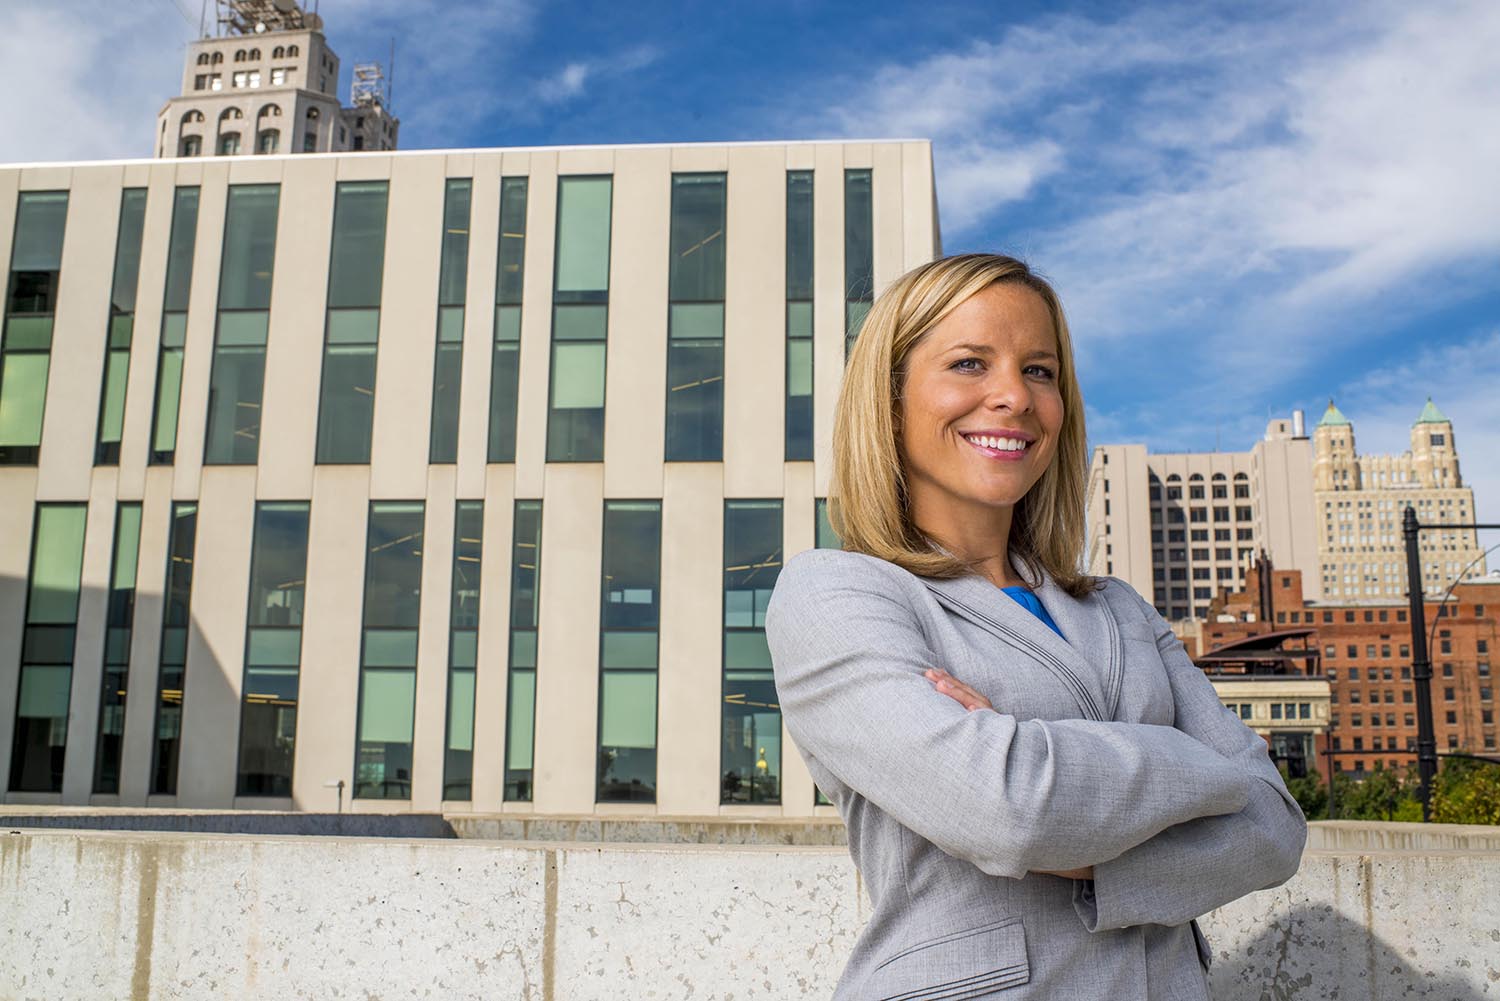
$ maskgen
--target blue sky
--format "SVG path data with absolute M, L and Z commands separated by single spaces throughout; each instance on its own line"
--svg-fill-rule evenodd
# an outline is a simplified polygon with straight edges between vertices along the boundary
M 945 252 L 988 248 L 1022 255 L 1055 280 L 1071 317 L 1093 442 L 1145 441 L 1154 451 L 1249 448 L 1270 417 L 1301 407 L 1315 423 L 1332 395 L 1355 424 L 1360 450 L 1399 453 L 1428 394 L 1451 419 L 1482 516 L 1500 522 L 1500 3 L 1489 0 L 1229 4 L 1019 3 L 545 3 L 525 0 L 322 0 L 327 33 L 346 70 L 356 60 L 385 58 L 395 37 L 394 97 L 404 148 L 756 139 L 923 137 L 933 140 Z M 147 156 L 156 109 L 177 87 L 196 0 L 142 0 L 119 6 L 91 0 L 10 0 L 8 31 L 0 43 L 0 161 Z

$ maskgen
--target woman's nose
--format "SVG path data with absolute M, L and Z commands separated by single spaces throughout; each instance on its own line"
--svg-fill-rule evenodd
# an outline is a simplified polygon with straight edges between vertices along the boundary
M 1009 371 L 1003 366 L 994 366 L 985 388 L 985 404 L 988 409 L 1006 409 L 1013 413 L 1024 413 L 1031 409 L 1032 402 L 1030 388 L 1020 371 Z

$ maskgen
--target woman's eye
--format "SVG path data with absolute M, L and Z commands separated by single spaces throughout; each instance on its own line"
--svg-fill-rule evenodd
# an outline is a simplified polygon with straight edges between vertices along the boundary
M 1042 378 L 1049 379 L 1054 377 L 1053 371 L 1048 367 L 1041 365 L 1028 366 L 1027 371 L 1032 372 L 1039 373 Z
M 964 367 L 971 363 L 977 366 L 980 362 L 979 359 L 970 357 L 959 360 L 950 366 L 959 370 L 968 372 L 977 371 L 977 368 L 972 368 Z

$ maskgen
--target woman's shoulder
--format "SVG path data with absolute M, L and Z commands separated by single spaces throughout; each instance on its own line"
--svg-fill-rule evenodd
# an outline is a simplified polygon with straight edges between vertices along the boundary
M 882 580 L 917 579 L 911 573 L 889 561 L 863 553 L 829 548 L 816 548 L 802 551 L 789 558 L 781 569 L 776 585 L 778 589 L 816 582 L 835 584 L 842 583 L 857 584 L 873 579 Z
M 771 605 L 811 602 L 823 605 L 832 599 L 857 600 L 863 597 L 882 603 L 890 601 L 911 588 L 919 579 L 904 569 L 884 559 L 853 551 L 819 548 L 802 551 L 789 558 L 780 570 L 771 598 Z
M 1115 614 L 1117 621 L 1135 619 L 1139 619 L 1154 623 L 1160 617 L 1154 606 L 1147 602 L 1132 585 L 1120 578 L 1113 576 L 1093 575 L 1097 587 L 1092 593 L 1096 600 L 1103 601 Z

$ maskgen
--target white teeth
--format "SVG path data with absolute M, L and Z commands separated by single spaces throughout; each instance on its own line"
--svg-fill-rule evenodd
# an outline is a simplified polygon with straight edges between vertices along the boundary
M 993 450 L 1010 451 L 1020 451 L 1026 448 L 1027 444 L 1024 440 L 1005 437 L 995 437 L 979 435 L 968 435 L 967 439 L 974 443 Z

